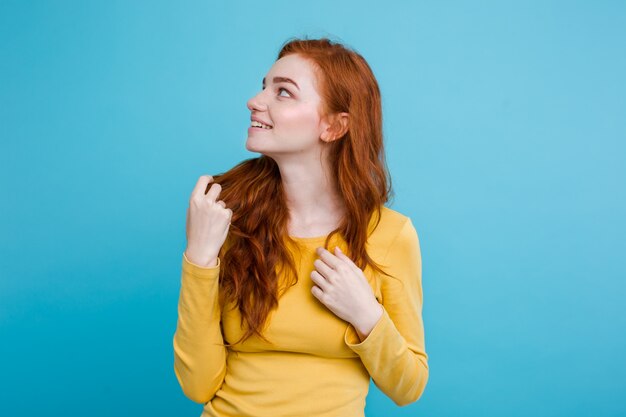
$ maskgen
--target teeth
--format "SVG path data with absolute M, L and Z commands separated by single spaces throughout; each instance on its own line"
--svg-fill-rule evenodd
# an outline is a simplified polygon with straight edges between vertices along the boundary
M 266 129 L 271 129 L 271 127 L 267 125 L 265 125 L 261 123 L 256 121 L 252 121 L 251 124 L 252 127 L 260 127 Z

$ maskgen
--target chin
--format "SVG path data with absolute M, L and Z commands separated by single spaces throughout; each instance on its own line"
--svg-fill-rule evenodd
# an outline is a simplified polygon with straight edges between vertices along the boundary
M 257 147 L 250 143 L 250 139 L 249 138 L 246 142 L 245 146 L 246 150 L 250 151 L 251 152 L 260 152 L 260 148 L 259 150 Z
M 254 140 L 251 141 L 249 137 L 245 145 L 246 150 L 250 151 L 251 152 L 266 154 L 262 146 L 258 146 L 254 144 Z

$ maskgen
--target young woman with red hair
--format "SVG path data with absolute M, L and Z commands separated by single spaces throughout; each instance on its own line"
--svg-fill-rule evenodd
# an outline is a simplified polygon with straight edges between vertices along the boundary
M 247 102 L 252 117 L 245 148 L 263 155 L 242 162 L 223 174 L 200 177 L 191 195 L 187 215 L 187 247 L 183 255 L 177 329 L 173 338 L 175 374 L 186 396 L 204 405 L 203 416 L 261 416 L 363 417 L 370 376 L 378 388 L 400 406 L 419 400 L 429 377 L 422 316 L 421 258 L 417 234 L 410 218 L 384 206 L 392 192 L 384 158 L 381 101 L 378 83 L 362 55 L 326 38 L 316 40 L 294 39 L 284 44 L 263 82 L 263 89 Z

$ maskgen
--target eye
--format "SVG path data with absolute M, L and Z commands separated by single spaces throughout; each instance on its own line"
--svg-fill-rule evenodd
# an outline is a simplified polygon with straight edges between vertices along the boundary
M 278 88 L 279 94 L 282 91 L 284 91 L 288 93 L 290 98 L 291 96 L 291 95 L 290 91 L 284 88 L 280 87 Z M 262 89 L 263 91 L 266 87 L 264 84 L 262 87 Z M 286 96 L 281 96 L 284 97 Z
M 281 88 L 278 89 L 279 93 L 280 91 L 284 91 L 288 93 L 290 98 L 291 94 L 287 89 L 281 87 Z

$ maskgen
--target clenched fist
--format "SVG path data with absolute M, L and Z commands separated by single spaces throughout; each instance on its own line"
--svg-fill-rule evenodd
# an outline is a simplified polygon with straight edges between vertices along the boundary
M 187 212 L 186 229 L 187 246 L 185 254 L 189 261 L 200 266 L 213 267 L 217 265 L 217 258 L 220 250 L 227 237 L 233 210 L 226 207 L 222 200 L 217 200 L 221 191 L 221 186 L 217 183 L 213 183 L 209 189 L 209 185 L 213 180 L 213 176 L 203 175 L 199 179 L 191 195 Z

